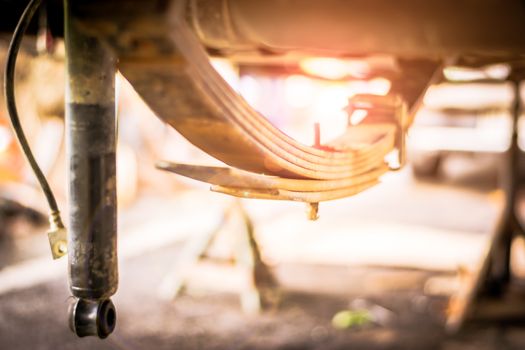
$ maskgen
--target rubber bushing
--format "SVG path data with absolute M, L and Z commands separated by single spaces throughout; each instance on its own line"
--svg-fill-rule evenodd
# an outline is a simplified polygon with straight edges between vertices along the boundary
M 106 338 L 110 334 L 112 333 L 116 325 L 116 310 L 113 303 L 110 299 L 105 299 L 101 300 L 80 298 L 70 306 L 69 313 L 69 322 L 71 330 L 79 337 L 92 336 L 97 336 L 102 339 Z

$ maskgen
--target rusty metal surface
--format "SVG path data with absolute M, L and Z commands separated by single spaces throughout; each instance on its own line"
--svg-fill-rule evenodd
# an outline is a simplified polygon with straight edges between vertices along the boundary
M 250 189 L 234 187 L 229 187 L 213 185 L 211 188 L 212 191 L 230 195 L 236 197 L 254 199 L 283 200 L 304 202 L 316 204 L 320 202 L 333 200 L 353 196 L 380 183 L 376 178 L 369 181 L 345 188 L 322 191 L 311 191 L 307 192 L 299 191 L 292 191 L 280 189 L 271 190 L 255 189 Z M 310 218 L 314 220 L 317 218 Z
M 271 52 L 283 52 L 294 50 L 332 55 L 359 55 L 380 52 L 403 56 L 424 57 L 440 55 L 458 55 L 468 53 L 521 54 L 525 53 L 525 7 L 523 2 L 518 0 L 449 1 L 437 0 L 420 1 L 416 0 L 391 1 L 387 0 L 329 0 L 325 1 L 309 0 L 302 1 L 234 0 L 191 0 L 192 24 L 201 39 L 207 46 L 227 51 L 263 48 Z
M 379 177 L 390 169 L 384 164 L 365 173 L 342 179 L 334 180 L 322 180 L 294 179 L 256 174 L 236 169 L 221 167 L 203 166 L 165 162 L 159 162 L 157 168 L 211 184 L 211 190 L 217 192 L 243 198 L 299 201 L 310 203 L 316 207 L 316 214 L 318 202 L 339 199 L 357 194 L 379 183 Z M 315 219 L 315 215 L 310 219 Z
M 393 148 L 395 127 L 388 125 L 351 129 L 347 133 L 362 134 L 358 143 L 348 136 L 342 144 L 340 139 L 333 145 L 344 144 L 342 148 L 331 147 L 330 143 L 321 148 L 304 145 L 287 136 L 250 107 L 218 74 L 209 63 L 206 53 L 186 24 L 176 13 L 172 13 L 168 30 L 162 42 L 171 43 L 168 54 L 160 54 L 154 50 L 119 51 L 120 70 L 159 117 L 174 127 L 191 142 L 211 155 L 232 166 L 250 171 L 292 178 L 340 179 L 370 170 L 381 164 L 385 155 Z M 114 43 L 118 51 L 118 43 Z
M 442 55 L 480 54 L 501 56 L 523 55 L 525 47 L 525 39 L 522 35 L 525 29 L 525 7 L 522 0 L 429 0 L 425 1 L 415 0 L 392 1 L 386 0 L 311 0 L 293 1 L 271 0 L 186 0 L 185 14 L 200 39 L 208 48 L 226 53 L 236 51 L 250 51 L 254 54 L 278 55 L 290 50 L 296 50 L 325 55 L 360 55 L 378 52 L 389 53 L 399 56 L 434 57 Z M 79 4 L 84 4 L 108 17 L 130 16 L 148 12 L 156 14 L 160 23 L 164 20 L 165 12 L 177 0 L 99 0 L 93 1 L 79 0 Z M 0 32 L 11 31 L 27 0 L 5 0 L 0 3 Z M 60 0 L 49 0 L 49 22 L 55 35 L 62 36 L 62 5 Z
M 318 180 L 296 179 L 290 179 L 274 176 L 269 176 L 251 173 L 237 169 L 224 167 L 204 166 L 166 162 L 159 162 L 156 166 L 160 169 L 165 170 L 200 181 L 213 185 L 225 187 L 232 187 L 263 190 L 284 190 L 310 192 L 314 191 L 318 192 L 334 190 L 346 188 L 361 184 L 379 177 L 389 170 L 386 164 L 365 174 L 356 175 L 352 177 L 338 180 Z
M 108 298 L 116 292 L 118 284 L 117 231 L 116 165 L 115 75 L 116 71 L 116 56 L 95 37 L 85 34 L 76 24 L 74 20 L 75 7 L 72 2 L 66 21 L 66 47 L 67 57 L 65 126 L 66 130 L 66 153 L 68 157 L 68 186 L 69 238 L 68 243 L 70 288 L 73 295 L 82 298 Z

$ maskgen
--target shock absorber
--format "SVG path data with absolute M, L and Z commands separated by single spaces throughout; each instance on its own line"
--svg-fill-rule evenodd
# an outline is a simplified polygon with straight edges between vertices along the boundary
M 65 0 L 65 35 L 67 62 L 66 95 L 66 129 L 68 166 L 69 176 L 68 180 L 69 230 L 68 252 L 69 256 L 69 280 L 71 292 L 76 299 L 70 308 L 70 328 L 80 337 L 93 335 L 102 338 L 107 337 L 114 329 L 116 321 L 116 312 L 110 297 L 116 292 L 118 284 L 116 212 L 117 212 L 116 189 L 116 133 L 115 88 L 116 59 L 111 51 L 106 48 L 99 39 L 84 32 L 75 20 L 79 15 L 77 8 L 79 1 Z

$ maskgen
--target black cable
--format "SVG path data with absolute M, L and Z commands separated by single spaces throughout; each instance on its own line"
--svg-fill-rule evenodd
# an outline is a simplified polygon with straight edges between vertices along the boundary
M 8 49 L 4 80 L 4 91 L 8 113 L 15 133 L 21 147 L 44 193 L 51 211 L 51 215 L 60 219 L 58 206 L 53 193 L 45 176 L 36 161 L 31 150 L 23 130 L 18 113 L 16 105 L 14 84 L 15 76 L 15 71 L 16 61 L 23 37 L 35 13 L 43 0 L 31 0 L 25 9 L 15 29 Z

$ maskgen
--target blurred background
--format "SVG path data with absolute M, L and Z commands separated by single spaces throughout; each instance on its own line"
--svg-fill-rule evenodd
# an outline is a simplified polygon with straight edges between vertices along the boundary
M 384 176 L 379 185 L 357 196 L 321 204 L 319 220 L 308 222 L 302 203 L 239 200 L 209 191 L 208 185 L 156 170 L 154 164 L 159 160 L 216 165 L 221 163 L 189 144 L 181 135 L 157 119 L 122 76 L 117 76 L 118 112 L 118 176 L 120 288 L 114 300 L 120 312 L 116 334 L 106 340 L 78 339 L 67 328 L 66 306 L 69 301 L 66 260 L 53 261 L 48 253 L 46 203 L 10 129 L 3 98 L 0 107 L 0 348 L 11 349 L 428 349 L 522 349 L 525 345 L 521 323 L 477 325 L 456 336 L 447 335 L 444 326 L 450 311 L 449 298 L 460 292 L 462 280 L 478 267 L 504 207 L 501 186 L 503 155 L 510 145 L 512 86 L 504 81 L 511 69 L 502 63 L 476 69 L 444 68 L 445 82 L 430 86 L 408 136 L 408 167 Z M 319 122 L 322 143 L 342 133 L 349 122 L 357 125 L 367 114 L 364 110 L 347 113 L 348 99 L 356 94 L 387 95 L 392 83 L 382 75 L 366 79 L 372 66 L 395 71 L 396 63 L 392 58 L 378 56 L 371 61 L 320 58 L 304 59 L 295 66 L 282 68 L 217 59 L 211 61 L 224 78 L 254 107 L 284 132 L 306 144 L 314 143 L 314 124 Z M 20 55 L 17 74 L 17 96 L 23 123 L 37 157 L 65 212 L 66 174 L 63 125 L 64 48 L 58 41 L 52 54 L 33 57 L 32 44 Z M 525 274 L 525 243 L 521 237 L 513 243 L 513 273 L 520 278 Z M 254 238 L 260 261 L 245 261 L 246 238 Z M 265 274 L 260 280 L 250 274 L 261 265 Z M 6 42 L 0 44 L 0 64 L 4 64 Z

